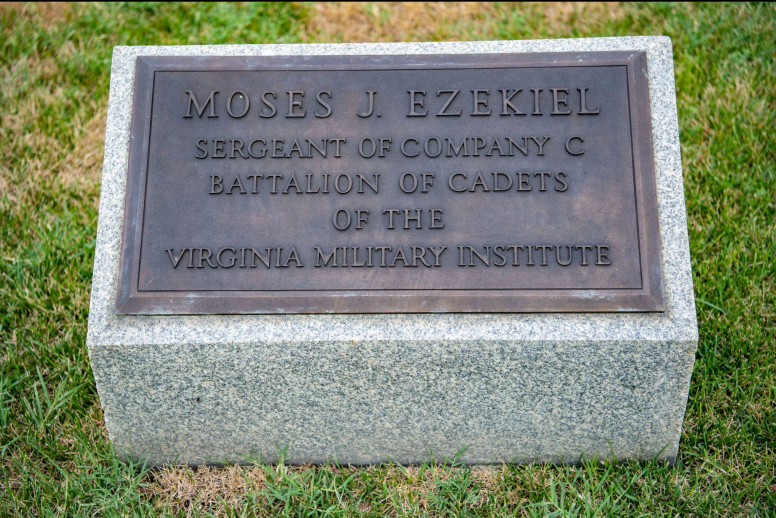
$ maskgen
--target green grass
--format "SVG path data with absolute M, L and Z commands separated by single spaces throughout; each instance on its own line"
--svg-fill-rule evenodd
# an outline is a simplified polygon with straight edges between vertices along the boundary
M 768 4 L 734 5 L 651 4 L 577 7 L 500 4 L 474 8 L 440 7 L 414 18 L 397 7 L 369 4 L 338 18 L 337 7 L 302 4 L 142 4 L 0 7 L 0 298 L 0 516 L 109 516 L 219 513 L 237 516 L 399 515 L 534 516 L 776 516 L 776 152 L 776 8 Z M 577 467 L 508 466 L 486 471 L 430 463 L 409 470 L 395 465 L 368 468 L 259 466 L 232 471 L 147 470 L 118 462 L 105 433 L 85 344 L 112 45 L 125 44 L 247 43 L 340 41 L 360 31 L 379 39 L 516 39 L 546 37 L 664 34 L 673 37 L 687 205 L 700 338 L 677 465 L 587 462 Z M 240 491 L 204 487 L 214 480 L 242 484 Z M 187 497 L 169 481 L 202 485 Z

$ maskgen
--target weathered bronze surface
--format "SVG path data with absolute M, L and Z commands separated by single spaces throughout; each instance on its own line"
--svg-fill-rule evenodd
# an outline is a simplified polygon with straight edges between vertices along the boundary
M 120 282 L 116 313 L 130 314 L 662 311 L 663 294 L 645 53 L 605 52 L 601 53 L 387 56 L 201 57 L 142 57 L 137 60 Z

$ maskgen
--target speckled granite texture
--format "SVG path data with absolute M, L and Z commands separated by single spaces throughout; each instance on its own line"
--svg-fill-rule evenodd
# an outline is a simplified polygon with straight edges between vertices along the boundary
M 238 461 L 250 455 L 272 462 L 286 445 L 288 462 L 364 464 L 390 460 L 405 463 L 453 455 L 465 446 L 462 461 L 473 463 L 549 461 L 576 462 L 582 454 L 623 459 L 675 459 L 698 339 L 685 212 L 671 42 L 666 36 L 589 39 L 440 43 L 116 47 L 113 56 L 104 168 L 87 343 L 110 438 L 124 456 L 149 460 L 150 464 Z M 135 60 L 138 55 L 345 55 L 613 51 L 647 51 L 666 309 L 664 314 L 528 314 L 200 316 L 114 316 L 124 211 Z

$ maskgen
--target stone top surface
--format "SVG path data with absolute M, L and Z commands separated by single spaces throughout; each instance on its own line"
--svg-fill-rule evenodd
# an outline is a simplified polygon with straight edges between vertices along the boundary
M 87 342 L 89 347 L 175 344 L 304 342 L 361 340 L 440 341 L 477 340 L 534 341 L 556 340 L 573 341 L 698 341 L 683 187 L 671 39 L 660 36 L 637 37 L 489 42 L 274 45 L 163 46 L 114 47 L 99 218 Z M 362 55 L 443 54 L 615 51 L 646 51 L 647 57 L 665 299 L 666 313 L 485 314 L 269 315 L 147 316 L 118 316 L 114 314 L 123 226 L 135 65 L 137 56 L 181 56 Z

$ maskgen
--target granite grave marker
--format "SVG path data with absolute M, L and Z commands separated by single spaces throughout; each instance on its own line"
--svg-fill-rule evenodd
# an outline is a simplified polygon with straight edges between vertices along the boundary
M 241 461 L 252 455 L 271 462 L 286 445 L 290 462 L 418 462 L 430 455 L 451 456 L 464 447 L 463 460 L 469 463 L 551 461 L 575 462 L 581 454 L 631 459 L 675 459 L 697 339 L 682 184 L 670 39 L 643 37 L 517 42 L 175 47 L 115 47 L 88 344 L 109 434 L 122 455 L 160 463 Z

